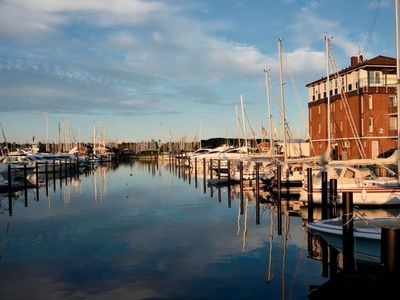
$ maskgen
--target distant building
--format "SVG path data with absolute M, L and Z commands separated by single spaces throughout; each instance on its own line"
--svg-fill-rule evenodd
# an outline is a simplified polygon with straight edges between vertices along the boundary
M 330 127 L 332 152 L 336 159 L 363 158 L 374 158 L 379 154 L 397 146 L 397 110 L 396 87 L 396 59 L 384 56 L 378 56 L 368 60 L 363 60 L 362 56 L 357 57 L 351 57 L 351 65 L 335 74 L 329 75 L 329 83 L 327 87 L 327 76 L 307 84 L 308 92 L 309 132 L 311 155 L 322 155 L 327 149 L 328 141 L 327 112 L 327 93 L 330 92 Z

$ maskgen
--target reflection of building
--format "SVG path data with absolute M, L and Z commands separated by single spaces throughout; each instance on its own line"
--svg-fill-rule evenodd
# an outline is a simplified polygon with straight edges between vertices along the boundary
M 331 122 L 330 126 L 331 138 L 331 143 L 334 155 L 339 159 L 356 158 L 375 158 L 378 154 L 395 147 L 397 139 L 397 110 L 396 89 L 396 59 L 389 57 L 379 56 L 366 60 L 361 57 L 351 57 L 351 66 L 329 76 L 329 89 L 327 85 L 327 76 L 306 85 L 308 89 L 309 132 L 311 147 L 311 155 L 318 155 L 324 153 L 327 148 L 328 140 L 327 113 L 328 91 L 330 96 L 330 108 Z

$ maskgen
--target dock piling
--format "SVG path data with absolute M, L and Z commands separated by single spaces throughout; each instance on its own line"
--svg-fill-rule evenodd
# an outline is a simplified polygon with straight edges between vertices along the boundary
M 307 205 L 308 211 L 308 221 L 309 223 L 313 222 L 314 218 L 313 217 L 313 211 L 314 207 L 313 206 L 313 193 L 312 172 L 312 168 L 307 168 L 307 189 L 308 197 L 307 202 L 308 200 L 308 207 Z
M 354 273 L 354 244 L 353 221 L 353 196 L 352 192 L 343 192 L 342 194 L 343 210 L 342 214 L 343 236 L 342 246 L 343 250 L 343 269 L 345 273 Z
M 382 227 L 381 230 L 381 265 L 383 269 L 384 275 L 388 275 L 398 277 L 400 276 L 400 260 L 399 256 L 400 250 L 400 229 L 396 228 Z

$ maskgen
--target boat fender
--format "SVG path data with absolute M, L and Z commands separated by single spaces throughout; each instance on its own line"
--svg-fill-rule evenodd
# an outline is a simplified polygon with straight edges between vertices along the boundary
M 363 201 L 366 201 L 367 197 L 367 193 L 366 189 L 363 188 L 362 190 L 361 197 Z

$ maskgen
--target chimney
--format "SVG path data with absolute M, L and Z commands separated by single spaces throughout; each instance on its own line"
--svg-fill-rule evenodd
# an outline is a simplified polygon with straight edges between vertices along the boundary
M 357 65 L 359 60 L 359 57 L 357 56 L 352 56 L 351 59 L 351 65 L 349 66 L 353 67 Z

